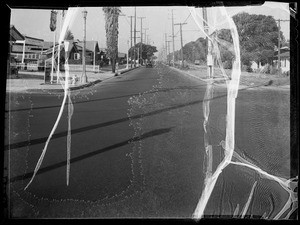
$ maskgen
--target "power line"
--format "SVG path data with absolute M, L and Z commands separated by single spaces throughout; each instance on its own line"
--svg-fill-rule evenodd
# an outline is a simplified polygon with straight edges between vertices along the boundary
M 191 14 L 190 12 L 189 14 L 185 20 L 184 23 L 187 21 Z M 180 31 L 180 30 L 174 35 L 176 36 Z
M 185 21 L 184 20 L 184 24 L 188 19 L 190 17 L 191 13 L 189 13 L 189 14 Z

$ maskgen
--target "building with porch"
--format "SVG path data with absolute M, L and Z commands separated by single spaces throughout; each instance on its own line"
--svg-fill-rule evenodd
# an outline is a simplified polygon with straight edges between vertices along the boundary
M 101 51 L 100 49 L 97 41 L 86 41 L 86 55 L 85 53 L 86 63 L 88 65 L 99 65 L 99 62 L 101 58 Z M 84 42 L 77 39 L 76 42 L 76 47 L 78 51 L 74 56 L 74 57 L 72 60 L 77 63 L 82 62 L 82 58 Z
M 287 46 L 280 48 L 280 66 L 281 70 L 283 73 L 291 71 L 290 70 L 290 48 Z M 276 51 L 273 58 L 273 63 L 276 65 L 278 65 L 278 51 Z
M 10 56 L 14 58 L 17 62 L 24 63 L 37 63 L 41 56 L 41 53 L 44 49 L 44 40 L 42 39 L 27 36 L 23 35 L 16 29 L 14 25 L 11 25 L 10 28 Z

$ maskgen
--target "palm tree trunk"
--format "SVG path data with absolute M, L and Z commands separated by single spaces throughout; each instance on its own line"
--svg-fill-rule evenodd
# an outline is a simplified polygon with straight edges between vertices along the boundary
M 113 73 L 115 73 L 116 65 L 116 59 L 115 58 L 111 58 L 112 74 Z

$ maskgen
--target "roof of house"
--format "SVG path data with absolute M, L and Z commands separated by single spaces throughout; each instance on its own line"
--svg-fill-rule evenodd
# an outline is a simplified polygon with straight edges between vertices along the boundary
M 123 53 L 118 52 L 118 58 L 123 58 L 127 56 L 125 55 L 127 54 Z
M 43 46 L 44 49 L 48 49 L 53 47 L 53 40 L 52 42 L 50 41 L 44 41 Z M 58 42 L 55 42 L 55 45 L 58 45 Z
M 11 40 L 15 41 L 16 40 L 24 40 L 25 38 L 15 27 L 14 25 L 10 25 L 10 34 Z
M 44 51 L 43 50 L 43 54 L 52 54 L 53 48 L 52 46 Z M 76 43 L 77 42 L 70 41 L 70 42 L 72 46 L 69 46 L 69 52 L 70 50 L 70 49 L 75 48 L 77 48 Z M 59 50 L 58 49 L 58 43 L 56 43 L 54 50 L 55 51 Z M 62 43 L 60 46 L 61 49 L 64 49 L 64 45 Z
M 27 39 L 31 39 L 39 41 L 45 41 L 43 39 L 31 37 L 29 36 L 25 36 L 25 35 L 23 36 Z
M 99 50 L 105 53 L 107 52 L 107 49 L 105 48 L 99 48 Z
M 282 58 L 290 58 L 290 52 L 289 51 L 287 52 L 281 53 L 280 56 Z
M 96 41 L 86 41 L 86 49 L 87 51 L 91 51 L 94 52 L 96 47 L 98 44 L 98 42 Z M 76 41 L 78 41 L 76 45 L 78 45 L 76 46 L 80 48 L 77 48 L 81 50 L 83 47 L 83 45 L 84 43 L 78 40 Z
M 282 53 L 290 51 L 290 48 L 287 46 L 282 47 L 280 49 L 281 54 Z M 274 54 L 277 55 L 278 54 L 278 50 L 274 51 Z
M 279 49 L 281 50 L 280 53 L 280 57 L 290 57 L 290 48 L 288 47 L 284 47 Z M 274 58 L 277 58 L 278 56 L 278 51 L 275 51 L 274 54 Z

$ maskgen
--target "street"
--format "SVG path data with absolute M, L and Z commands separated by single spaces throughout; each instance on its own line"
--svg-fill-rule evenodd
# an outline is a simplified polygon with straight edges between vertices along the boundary
M 77 217 L 128 217 L 191 218 L 200 197 L 204 182 L 203 164 L 205 151 L 204 147 L 203 114 L 202 104 L 206 88 L 205 82 L 182 74 L 158 63 L 154 68 L 139 68 L 84 89 L 72 91 L 72 100 L 74 107 L 71 126 L 71 155 L 70 184 L 66 185 L 66 163 L 68 120 L 68 110 L 66 105 L 62 117 L 49 145 L 40 169 L 30 186 L 24 190 L 32 176 L 34 169 L 57 117 L 63 97 L 63 93 L 12 93 L 7 96 L 10 110 L 6 114 L 6 126 L 10 143 L 6 143 L 5 150 L 9 158 L 10 198 L 10 208 L 12 217 L 44 218 Z M 236 151 L 264 170 L 276 176 L 289 178 L 289 92 L 269 89 L 254 89 L 240 90 L 237 100 L 236 117 Z M 264 199 L 264 192 L 275 192 L 273 215 L 282 207 L 287 196 L 278 184 L 269 184 L 252 171 L 241 167 L 230 165 L 221 176 L 207 208 L 207 215 L 232 215 L 237 202 L 243 207 L 250 189 L 246 186 L 258 178 L 261 187 L 257 189 L 257 195 Z M 223 153 L 219 143 L 224 140 L 226 121 L 226 88 L 219 87 L 215 89 L 214 97 L 211 101 L 211 142 L 215 149 L 213 170 L 222 159 Z M 233 198 L 221 192 L 226 188 L 238 190 Z M 261 215 L 265 212 L 257 207 L 248 213 Z M 256 204 L 265 204 L 266 200 Z

